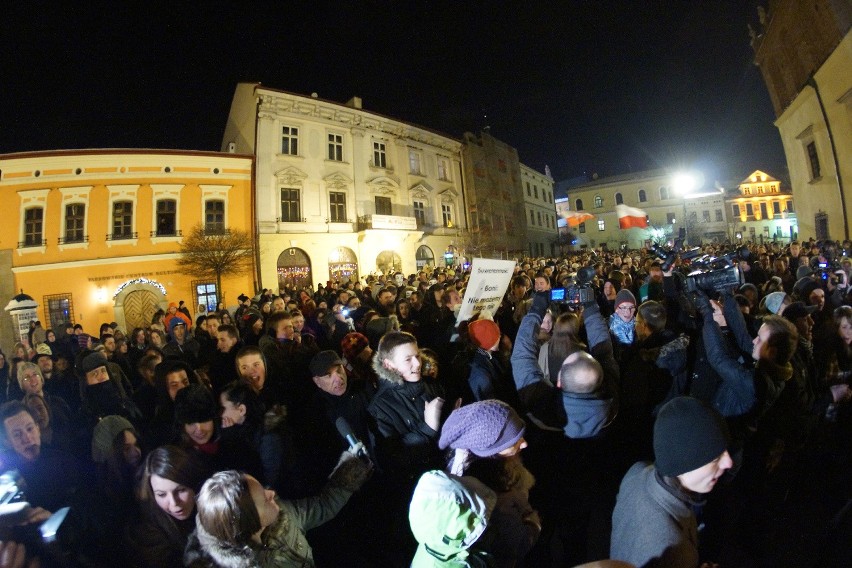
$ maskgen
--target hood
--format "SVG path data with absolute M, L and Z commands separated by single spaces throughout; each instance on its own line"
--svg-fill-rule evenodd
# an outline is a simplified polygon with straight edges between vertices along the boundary
M 255 551 L 250 546 L 235 547 L 223 543 L 205 531 L 196 519 L 196 529 L 190 536 L 184 554 L 184 565 L 204 565 L 204 559 L 209 558 L 218 566 L 226 566 L 230 568 L 252 568 L 258 565 Z
M 386 369 L 378 358 L 374 356 L 371 363 L 373 369 L 380 380 L 395 384 L 402 384 L 404 381 L 401 375 L 392 370 Z
M 563 393 L 563 405 L 567 415 L 568 421 L 564 429 L 566 436 L 573 438 L 591 438 L 597 436 L 609 423 L 613 403 L 613 399 L 600 399 L 590 395 L 582 395 Z

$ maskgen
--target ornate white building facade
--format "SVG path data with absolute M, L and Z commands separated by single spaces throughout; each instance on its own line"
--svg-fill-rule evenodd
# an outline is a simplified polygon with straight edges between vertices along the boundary
M 243 82 L 236 88 L 223 140 L 222 150 L 256 155 L 255 201 L 256 221 L 259 236 L 261 285 L 268 288 L 356 278 L 376 271 L 412 273 L 421 268 L 445 264 L 444 253 L 455 248 L 465 221 L 462 191 L 461 142 L 447 136 L 361 109 L 361 100 L 356 97 L 345 104 L 290 93 Z

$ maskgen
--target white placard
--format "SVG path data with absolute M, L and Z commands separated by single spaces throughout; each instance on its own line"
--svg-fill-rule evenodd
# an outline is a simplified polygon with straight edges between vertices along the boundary
M 469 319 L 477 312 L 488 310 L 493 316 L 499 307 L 512 279 L 516 262 L 512 261 L 476 258 L 472 262 L 471 275 L 466 289 L 461 308 L 457 317 L 456 324 Z

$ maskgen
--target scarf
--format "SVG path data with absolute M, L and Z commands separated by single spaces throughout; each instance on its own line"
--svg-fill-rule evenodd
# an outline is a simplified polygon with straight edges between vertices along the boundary
M 609 330 L 613 334 L 619 343 L 628 345 L 633 343 L 635 339 L 635 316 L 625 323 L 617 314 L 610 315 Z

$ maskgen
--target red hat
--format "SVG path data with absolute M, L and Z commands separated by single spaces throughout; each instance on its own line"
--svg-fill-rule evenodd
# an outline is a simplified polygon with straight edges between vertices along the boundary
M 468 326 L 468 333 L 473 344 L 482 349 L 489 350 L 495 346 L 499 341 L 501 337 L 501 332 L 499 327 L 493 320 L 481 319 L 471 322 Z
M 348 361 L 354 360 L 369 344 L 368 338 L 363 334 L 356 332 L 351 332 L 345 336 L 341 342 L 341 349 L 344 356 Z

